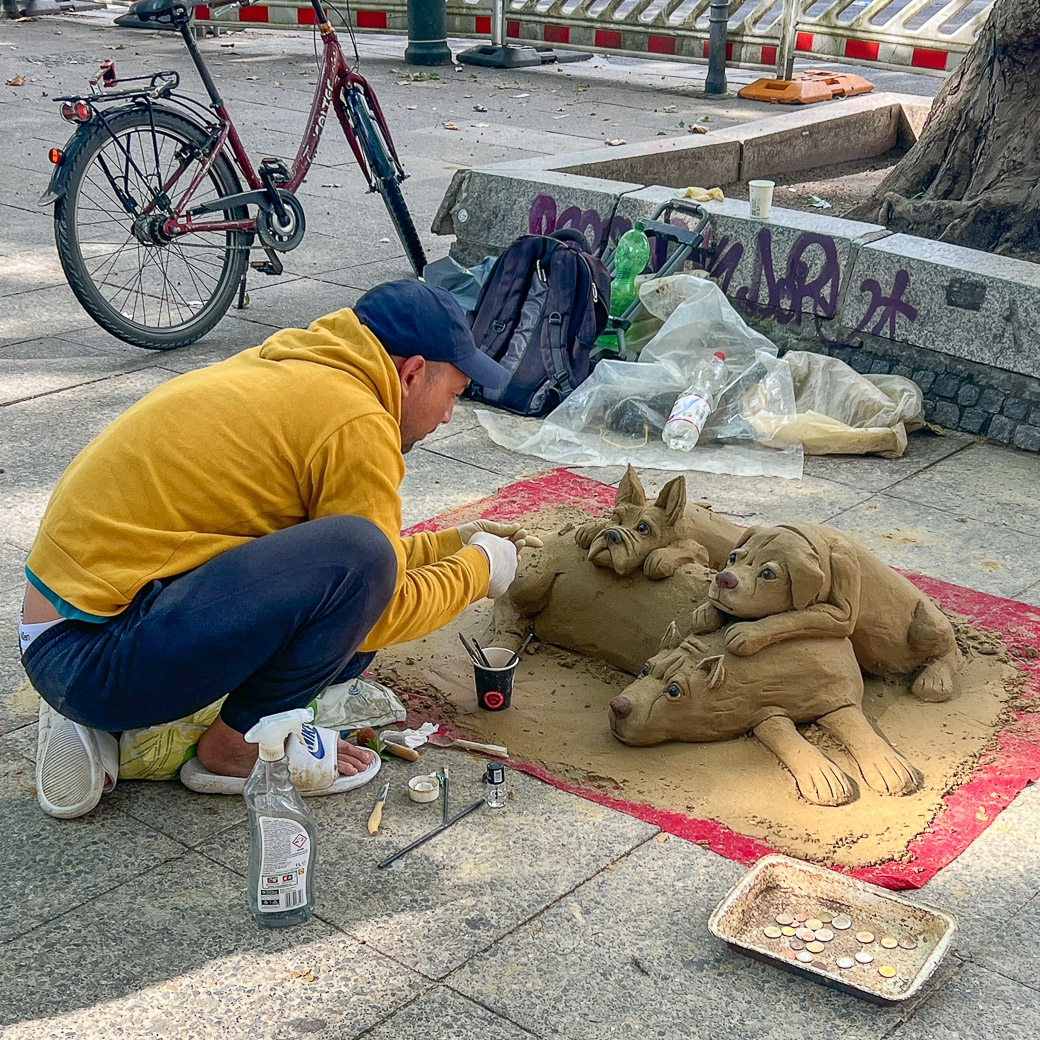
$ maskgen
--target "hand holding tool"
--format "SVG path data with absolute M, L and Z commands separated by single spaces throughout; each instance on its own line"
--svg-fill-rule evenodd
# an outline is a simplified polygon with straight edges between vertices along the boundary
M 487 597 L 494 599 L 504 594 L 515 577 L 518 561 L 517 548 L 510 540 L 484 532 L 480 532 L 472 536 L 468 544 L 480 549 L 488 559 L 490 573 Z

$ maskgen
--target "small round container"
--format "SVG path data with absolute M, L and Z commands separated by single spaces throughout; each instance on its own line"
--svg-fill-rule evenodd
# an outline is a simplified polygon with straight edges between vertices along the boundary
M 413 802 L 422 803 L 435 801 L 439 798 L 440 790 L 439 778 L 435 775 L 418 775 L 408 780 L 408 795 Z

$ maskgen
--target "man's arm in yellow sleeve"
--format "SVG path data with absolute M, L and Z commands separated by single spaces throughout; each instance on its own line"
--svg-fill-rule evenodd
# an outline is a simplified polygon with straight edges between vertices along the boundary
M 457 532 L 421 537 L 418 545 L 411 538 L 413 559 L 438 551 L 453 537 L 460 549 L 434 562 L 410 569 L 406 548 L 400 534 L 401 506 L 399 487 L 404 475 L 404 461 L 399 448 L 399 429 L 390 414 L 361 415 L 340 427 L 308 460 L 302 490 L 308 505 L 309 520 L 330 515 L 356 515 L 370 520 L 388 537 L 398 559 L 397 585 L 390 604 L 362 645 L 367 651 L 418 638 L 444 626 L 470 604 L 486 596 L 490 574 L 487 559 L 477 547 L 462 547 Z

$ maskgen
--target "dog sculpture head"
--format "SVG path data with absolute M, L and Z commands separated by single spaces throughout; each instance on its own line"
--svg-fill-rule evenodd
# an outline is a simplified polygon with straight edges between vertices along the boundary
M 652 674 L 655 657 L 643 668 L 639 676 L 622 693 L 611 700 L 609 718 L 612 732 L 619 741 L 631 746 L 649 746 L 669 741 L 697 742 L 724 739 L 732 734 L 719 731 L 719 724 L 727 713 L 718 711 L 719 701 L 724 699 L 721 689 L 726 677 L 722 652 L 713 655 L 691 654 L 671 678 L 663 679 Z M 660 654 L 675 648 L 681 640 L 674 622 L 661 642 Z
M 824 572 L 819 554 L 806 538 L 790 527 L 750 527 L 744 534 L 731 553 L 726 568 L 716 574 L 708 593 L 709 601 L 722 611 L 736 617 L 755 620 L 782 613 L 804 609 L 823 598 L 829 581 Z
M 653 503 L 648 503 L 643 487 L 634 469 L 630 465 L 618 487 L 613 510 L 607 517 L 607 526 L 600 531 L 589 547 L 588 558 L 594 565 L 612 569 L 621 576 L 637 572 L 654 550 L 670 546 L 682 537 L 678 528 L 686 507 L 686 490 L 685 477 L 679 476 L 668 482 Z

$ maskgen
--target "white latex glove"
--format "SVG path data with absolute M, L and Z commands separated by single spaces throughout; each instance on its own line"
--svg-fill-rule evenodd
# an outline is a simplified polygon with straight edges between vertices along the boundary
M 458 526 L 458 530 L 462 541 L 464 545 L 472 544 L 472 537 L 479 533 L 486 533 L 508 539 L 515 545 L 518 550 L 526 547 L 541 548 L 544 544 L 541 538 L 527 532 L 519 523 L 503 523 L 487 520 L 478 520 Z
M 507 538 L 484 532 L 479 532 L 471 536 L 468 544 L 478 548 L 485 554 L 488 560 L 490 572 L 489 586 L 487 596 L 493 599 L 505 593 L 516 574 L 518 560 L 517 547 Z

